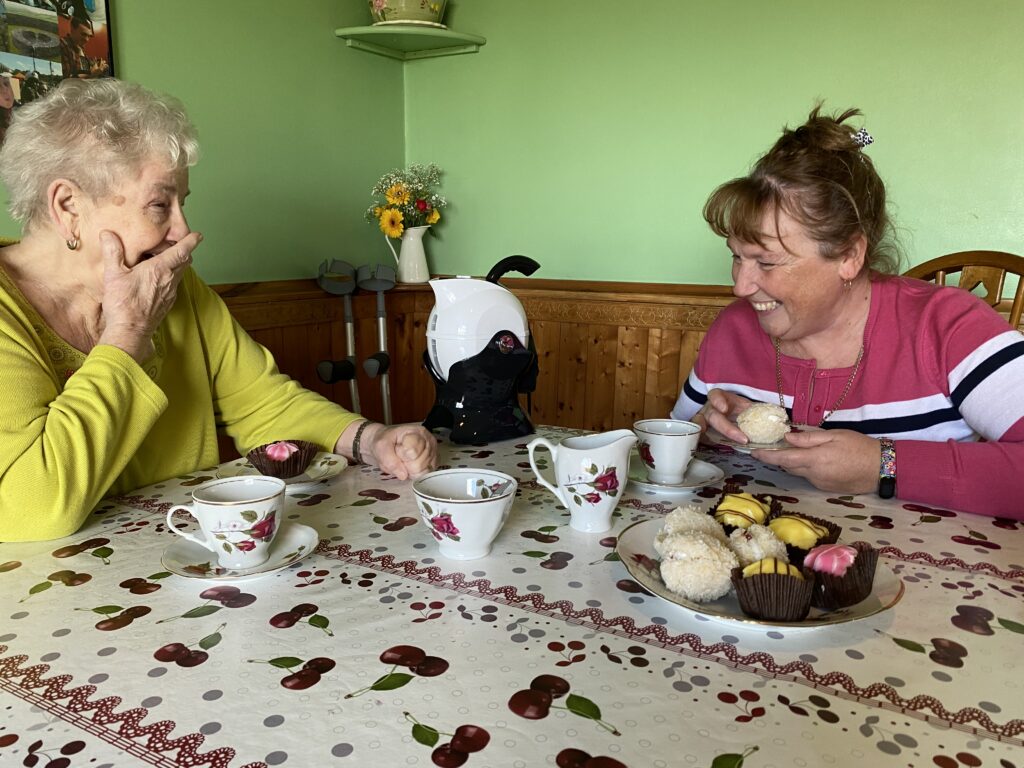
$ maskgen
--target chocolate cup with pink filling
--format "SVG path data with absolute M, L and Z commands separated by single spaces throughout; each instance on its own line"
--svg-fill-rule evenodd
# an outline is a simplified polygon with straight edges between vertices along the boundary
M 731 573 L 731 579 L 742 612 L 751 618 L 768 621 L 790 622 L 804 620 L 809 613 L 814 582 L 813 575 L 805 571 L 803 579 L 781 574 L 757 574 L 743 578 L 742 568 L 734 568 Z
M 855 542 L 851 545 L 857 552 L 857 556 L 844 575 L 839 576 L 811 569 L 814 579 L 814 586 L 812 594 L 812 605 L 823 610 L 834 610 L 850 606 L 860 602 L 871 594 L 879 552 L 866 542 Z
M 783 509 L 780 501 L 770 494 L 751 494 L 760 502 L 768 506 L 769 508 L 765 518 L 761 524 L 767 526 L 769 520 L 775 516 L 783 513 Z M 737 495 L 737 492 L 725 492 L 719 498 L 707 511 L 710 516 L 714 517 L 719 506 L 726 496 Z M 739 526 L 719 522 L 723 528 L 727 537 Z
M 299 440 L 283 440 L 265 444 L 250 451 L 245 457 L 261 474 L 282 479 L 287 479 L 298 476 L 304 473 L 319 450 L 319 446 L 311 442 Z M 267 449 L 271 446 L 280 443 L 290 443 L 298 448 L 284 460 L 277 460 L 267 455 Z
M 819 538 L 814 546 L 836 543 L 843 528 L 830 520 L 798 513 L 786 512 L 783 515 L 801 518 L 827 530 L 826 535 Z M 813 547 L 806 549 L 785 543 L 790 563 L 801 567 L 805 556 Z M 772 515 L 770 519 L 774 519 L 778 515 Z

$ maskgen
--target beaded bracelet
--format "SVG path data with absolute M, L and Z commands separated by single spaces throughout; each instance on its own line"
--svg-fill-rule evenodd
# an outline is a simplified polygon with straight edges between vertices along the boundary
M 359 426 L 353 440 L 352 447 L 352 459 L 358 464 L 364 464 L 361 454 L 361 439 L 363 432 L 370 423 L 370 420 L 363 420 Z
M 896 453 L 894 441 L 890 438 L 885 437 L 880 439 L 881 451 L 878 492 L 879 497 L 887 499 L 895 496 L 896 476 Z

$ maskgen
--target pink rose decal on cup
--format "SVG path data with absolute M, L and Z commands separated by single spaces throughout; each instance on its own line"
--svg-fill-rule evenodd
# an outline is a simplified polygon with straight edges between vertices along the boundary
M 516 496 L 518 485 L 513 477 L 492 469 L 450 468 L 429 473 L 413 482 L 413 490 L 420 515 L 437 544 L 442 557 L 457 560 L 471 560 L 487 556 L 509 514 Z
M 268 540 L 272 538 L 276 527 L 276 513 L 271 513 L 255 524 L 249 530 L 249 534 L 253 539 L 262 540 Z
M 638 452 L 641 459 L 646 466 L 653 469 L 656 467 L 650 444 L 645 441 L 640 441 L 638 445 Z
M 443 513 L 429 519 L 433 534 L 438 541 L 447 538 L 454 541 L 460 541 L 460 532 L 452 520 L 450 514 Z

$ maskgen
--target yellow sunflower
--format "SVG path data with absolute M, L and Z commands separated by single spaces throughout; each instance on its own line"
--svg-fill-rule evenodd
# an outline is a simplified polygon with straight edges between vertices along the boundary
M 401 237 L 404 230 L 403 219 L 403 214 L 395 208 L 386 208 L 382 213 L 379 220 L 379 226 L 381 231 L 387 236 L 393 238 Z
M 403 205 L 409 202 L 410 198 L 410 192 L 402 183 L 396 183 L 387 189 L 385 196 L 388 203 L 392 205 Z
M 384 208 L 380 206 L 376 206 L 373 210 L 373 215 L 377 218 L 379 219 L 384 210 Z
M 426 224 L 431 225 L 435 224 L 440 220 L 441 216 L 439 210 L 435 207 L 426 218 Z

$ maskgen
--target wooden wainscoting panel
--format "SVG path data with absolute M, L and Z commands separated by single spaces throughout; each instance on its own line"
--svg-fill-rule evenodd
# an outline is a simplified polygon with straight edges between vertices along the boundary
M 698 349 L 704 338 L 706 333 L 702 331 L 689 331 L 682 334 L 681 345 L 679 362 L 677 396 L 696 361 Z
M 426 329 L 428 313 L 416 312 L 416 304 L 409 295 L 403 295 L 388 309 L 389 315 L 394 315 L 390 323 L 388 345 L 392 352 L 393 362 L 391 386 L 393 419 L 397 422 L 422 421 L 430 410 L 434 399 L 434 386 L 424 367 L 423 356 L 427 346 Z M 397 364 L 400 357 L 404 361 L 402 365 Z
M 557 423 L 569 427 L 584 427 L 586 402 L 588 338 L 588 326 L 563 322 L 559 324 L 559 344 L 557 386 Z
M 559 424 L 558 403 L 559 362 L 561 354 L 560 345 L 560 323 L 539 320 L 530 322 L 531 336 L 537 351 L 539 371 L 536 388 L 531 398 L 530 418 L 536 424 Z M 526 400 L 522 399 L 522 405 L 526 407 Z
M 727 286 L 693 286 L 526 279 L 502 280 L 522 301 L 528 317 L 540 371 L 530 414 L 535 423 L 603 430 L 630 426 L 638 418 L 665 416 L 672 407 L 706 330 L 720 309 L 733 300 Z M 322 359 L 341 359 L 345 354 L 343 300 L 323 293 L 312 279 L 215 286 L 240 324 L 271 351 L 283 372 L 346 407 L 351 407 L 348 382 L 326 385 L 318 380 L 315 366 Z M 401 285 L 386 294 L 392 412 L 395 422 L 423 420 L 434 400 L 434 387 L 422 363 L 427 323 L 434 296 L 427 285 Z M 356 326 L 357 381 L 363 415 L 378 420 L 383 417 L 379 380 L 367 377 L 361 363 L 378 349 L 375 294 L 358 293 L 352 297 Z
M 680 346 L 683 332 L 675 329 L 666 329 L 654 328 L 649 331 L 647 357 L 647 374 L 645 382 L 644 415 L 659 414 L 663 417 L 667 417 L 678 395 L 679 389 Z
M 615 381 L 613 416 L 612 428 L 630 428 L 633 423 L 646 415 L 644 408 L 649 328 L 621 325 L 618 329 L 618 341 L 619 351 Z
M 585 406 L 583 423 L 587 428 L 605 432 L 613 428 L 615 408 L 615 389 L 608 384 L 614 382 L 618 371 L 618 327 L 614 325 L 591 325 L 587 326 L 588 332 L 588 348 L 586 354 L 586 375 L 584 395 Z

